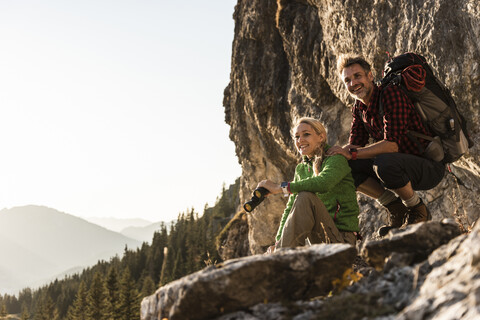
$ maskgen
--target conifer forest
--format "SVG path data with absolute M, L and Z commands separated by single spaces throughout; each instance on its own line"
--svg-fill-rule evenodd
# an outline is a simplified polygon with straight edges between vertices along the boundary
M 239 178 L 236 182 L 227 189 L 223 187 L 222 193 L 213 207 L 205 207 L 202 216 L 194 208 L 178 215 L 178 219 L 169 226 L 162 223 L 160 228 L 153 236 L 151 244 L 144 242 L 142 246 L 136 249 L 130 249 L 126 247 L 122 257 L 116 256 L 107 261 L 100 261 L 95 265 L 76 274 L 56 280 L 38 289 L 24 288 L 16 295 L 0 295 L 0 319 L 45 320 L 140 320 L 140 304 L 143 297 L 153 294 L 158 287 L 215 263 L 222 262 L 216 248 L 216 238 L 235 212 L 238 202 Z

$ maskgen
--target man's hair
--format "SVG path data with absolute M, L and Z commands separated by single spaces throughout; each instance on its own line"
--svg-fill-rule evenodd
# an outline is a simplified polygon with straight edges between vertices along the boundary
M 359 64 L 364 70 L 367 73 L 371 71 L 371 65 L 366 61 L 364 57 L 360 55 L 350 54 L 341 54 L 337 61 L 337 71 L 341 76 L 343 69 L 355 64 Z

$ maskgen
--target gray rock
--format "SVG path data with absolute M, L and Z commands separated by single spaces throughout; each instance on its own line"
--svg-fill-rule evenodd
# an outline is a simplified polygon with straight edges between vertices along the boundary
M 217 239 L 217 248 L 218 252 L 223 260 L 227 260 L 246 256 L 250 255 L 249 245 L 248 238 L 248 229 L 247 212 L 238 212 L 229 222 L 226 226 L 222 231 Z
M 442 319 L 480 319 L 480 229 L 478 224 L 469 235 L 464 235 L 457 240 L 440 248 L 429 257 L 428 262 L 433 268 L 426 276 L 419 290 L 418 294 L 399 315 L 396 319 L 401 320 Z
M 379 307 L 378 301 L 380 300 L 378 295 L 358 295 L 345 295 L 321 300 L 305 301 L 298 301 L 286 303 L 277 303 L 259 304 L 247 310 L 224 315 L 214 320 L 298 320 L 315 320 L 319 319 L 338 320 L 347 320 L 370 319 L 376 316 L 376 319 L 393 320 L 393 317 L 385 316 L 379 316 L 379 314 L 392 312 L 392 308 L 374 308 L 374 306 Z
M 396 230 L 396 232 L 390 232 L 384 239 L 367 241 L 362 249 L 361 254 L 367 263 L 378 269 L 383 269 L 386 257 L 390 257 L 390 262 L 397 266 L 403 266 L 408 265 L 425 260 L 429 254 L 461 233 L 457 223 L 444 223 L 436 221 L 430 221 L 407 226 L 405 230 Z
M 159 289 L 154 295 L 143 299 L 141 307 L 141 319 L 148 320 L 167 318 L 171 320 L 184 319 L 210 319 L 215 316 L 247 308 L 263 302 L 292 301 L 303 299 L 307 299 L 326 294 L 333 288 L 332 281 L 341 277 L 346 270 L 351 267 L 357 253 L 354 247 L 344 244 L 323 244 L 294 249 L 283 249 L 273 254 L 267 255 L 258 255 L 230 260 L 220 265 L 210 267 L 170 283 Z

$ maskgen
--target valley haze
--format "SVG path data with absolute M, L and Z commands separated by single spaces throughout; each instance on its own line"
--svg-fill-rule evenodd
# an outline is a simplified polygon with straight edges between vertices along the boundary
M 154 232 L 159 229 L 160 223 L 148 223 L 148 221 L 132 221 L 136 227 L 128 226 L 124 228 L 130 236 L 108 229 L 75 216 L 42 206 L 31 205 L 0 210 L 0 251 L 3 257 L 0 261 L 0 294 L 16 294 L 25 287 L 35 288 L 45 284 L 57 278 L 61 279 L 66 275 L 81 272 L 83 268 L 94 265 L 100 260 L 108 261 L 117 254 L 121 258 L 126 247 L 131 250 L 139 247 L 142 243 L 151 241 Z M 138 227 L 140 222 L 144 225 Z

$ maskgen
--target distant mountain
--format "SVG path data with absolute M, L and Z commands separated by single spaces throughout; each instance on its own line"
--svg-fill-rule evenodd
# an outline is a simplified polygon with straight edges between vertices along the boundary
M 113 231 L 119 232 L 126 228 L 131 227 L 144 227 L 148 226 L 153 223 L 147 220 L 138 218 L 134 219 L 122 219 L 109 217 L 105 218 L 99 217 L 89 217 L 84 219 L 85 220 L 106 228 Z
M 157 222 L 153 223 L 150 221 L 143 219 L 130 219 L 108 218 L 90 217 L 85 219 L 86 220 L 109 229 L 120 233 L 130 238 L 137 240 L 141 242 L 146 242 L 151 243 L 154 233 L 160 229 L 161 222 Z M 177 220 L 173 220 L 165 223 L 165 225 L 168 227 Z
M 137 248 L 142 242 L 130 238 L 77 217 L 47 207 L 31 205 L 0 210 L 0 293 L 16 293 L 23 288 L 28 286 L 33 288 L 51 280 L 55 276 L 68 270 L 80 270 L 74 269 L 92 265 L 101 260 L 107 260 L 116 255 L 122 255 L 126 245 L 130 248 Z
M 123 229 L 120 233 L 128 237 L 142 242 L 146 242 L 151 243 L 155 232 L 160 230 L 161 222 L 157 222 L 143 227 L 130 227 Z

